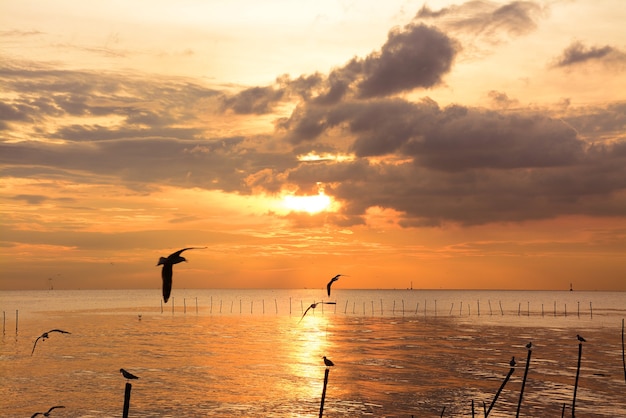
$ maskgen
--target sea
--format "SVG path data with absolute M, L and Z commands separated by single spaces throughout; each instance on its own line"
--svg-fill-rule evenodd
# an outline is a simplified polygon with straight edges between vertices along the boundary
M 50 410 L 49 417 L 261 417 L 485 417 L 620 417 L 626 417 L 626 366 L 624 359 L 625 292 L 472 290 L 354 290 L 335 287 L 329 297 L 325 289 L 173 289 L 171 300 L 163 304 L 159 289 L 1 291 L 2 335 L 0 342 L 0 417 L 30 417 Z M 128 381 L 119 373 L 122 368 L 140 378 Z M 50 332 L 47 338 L 36 338 L 55 328 L 68 332 Z M 323 356 L 335 362 L 327 369 Z

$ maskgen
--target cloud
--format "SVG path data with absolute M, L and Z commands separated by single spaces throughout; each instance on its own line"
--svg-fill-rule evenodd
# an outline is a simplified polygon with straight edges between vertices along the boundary
M 424 5 L 416 15 L 416 20 L 431 20 L 444 29 L 463 34 L 471 34 L 489 42 L 497 42 L 503 34 L 518 36 L 529 33 L 537 27 L 537 20 L 545 14 L 545 9 L 537 3 L 532 1 L 513 1 L 503 5 L 495 2 L 477 0 L 467 2 L 459 5 L 455 5 L 435 11 Z
M 555 61 L 554 66 L 559 67 L 567 67 L 593 61 L 614 62 L 619 62 L 626 63 L 626 54 L 618 49 L 609 45 L 598 47 L 593 46 L 589 47 L 585 46 L 582 42 L 576 41 L 565 49 L 563 53 Z

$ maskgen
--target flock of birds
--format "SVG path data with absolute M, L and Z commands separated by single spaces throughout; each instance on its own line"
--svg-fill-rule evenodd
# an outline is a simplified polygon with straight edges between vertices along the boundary
M 162 291 L 164 302 L 167 303 L 171 294 L 172 287 L 173 265 L 188 261 L 180 255 L 185 251 L 193 249 L 203 249 L 207 247 L 186 247 L 171 254 L 167 257 L 160 257 L 157 266 L 162 265 Z M 71 334 L 70 332 L 59 329 L 53 329 L 42 334 L 35 340 L 31 354 L 32 357 L 39 340 L 44 341 L 49 338 L 50 334 L 55 332 L 63 334 Z M 321 304 L 335 305 L 337 302 L 322 302 L 314 302 L 305 310 L 299 322 L 305 317 L 309 310 L 314 309 Z M 328 297 L 331 293 L 331 287 L 333 283 L 343 276 L 348 276 L 343 274 L 338 274 L 332 277 L 326 286 Z M 127 381 L 140 378 L 122 368 L 119 371 Z M 41 415 L 48 417 L 53 410 L 59 408 L 66 408 L 63 406 L 53 406 L 46 412 L 38 412 L 32 415 L 31 418 Z M 324 356 L 322 358 L 324 363 L 327 368 L 335 365 L 333 361 Z M 515 367 L 516 363 L 514 355 L 509 362 L 511 367 Z M 581 343 L 586 341 L 583 337 L 577 334 L 577 340 Z M 526 345 L 527 350 L 532 350 L 532 341 Z
M 177 251 L 166 257 L 160 257 L 157 266 L 163 265 L 161 272 L 162 282 L 162 292 L 164 303 L 167 303 L 170 297 L 172 288 L 173 268 L 174 265 L 182 262 L 187 262 L 186 258 L 180 255 L 185 251 L 193 249 L 204 249 L 208 247 L 188 247 Z M 40 340 L 44 341 L 49 338 L 51 333 L 71 334 L 70 332 L 59 329 L 54 329 L 45 332 L 36 338 L 32 349 L 31 356 L 34 354 L 37 344 Z M 337 302 L 315 302 L 308 307 L 304 312 L 299 322 L 301 321 L 310 309 L 314 309 L 321 304 L 326 304 L 335 305 Z M 119 371 L 127 381 L 132 380 L 139 379 L 139 377 L 122 368 Z M 343 274 L 339 274 L 330 279 L 326 287 L 328 296 L 330 296 L 332 284 L 342 276 L 348 276 Z M 65 406 L 52 406 L 47 412 L 36 412 L 31 418 L 41 415 L 48 417 L 53 410 L 59 408 L 65 408 Z M 334 366 L 334 362 L 329 359 L 325 356 L 322 356 L 326 368 Z

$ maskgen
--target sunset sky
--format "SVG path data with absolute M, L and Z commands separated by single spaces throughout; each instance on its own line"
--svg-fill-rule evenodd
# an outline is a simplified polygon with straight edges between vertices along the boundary
M 321 288 L 337 273 L 347 274 L 333 288 L 550 289 L 626 290 L 626 9 L 620 0 L 487 1 L 187 0 L 69 1 L 2 1 L 0 11 L 0 289 L 157 288 L 162 284 L 157 259 L 189 245 L 209 247 L 184 253 L 189 261 L 174 267 L 174 288 Z

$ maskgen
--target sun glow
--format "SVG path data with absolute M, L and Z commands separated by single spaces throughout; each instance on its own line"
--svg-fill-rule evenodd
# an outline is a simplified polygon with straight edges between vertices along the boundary
M 283 199 L 283 203 L 284 207 L 292 211 L 297 211 L 306 212 L 310 214 L 318 213 L 330 209 L 332 202 L 331 198 L 323 193 L 319 193 L 318 195 L 306 196 L 286 195 Z

